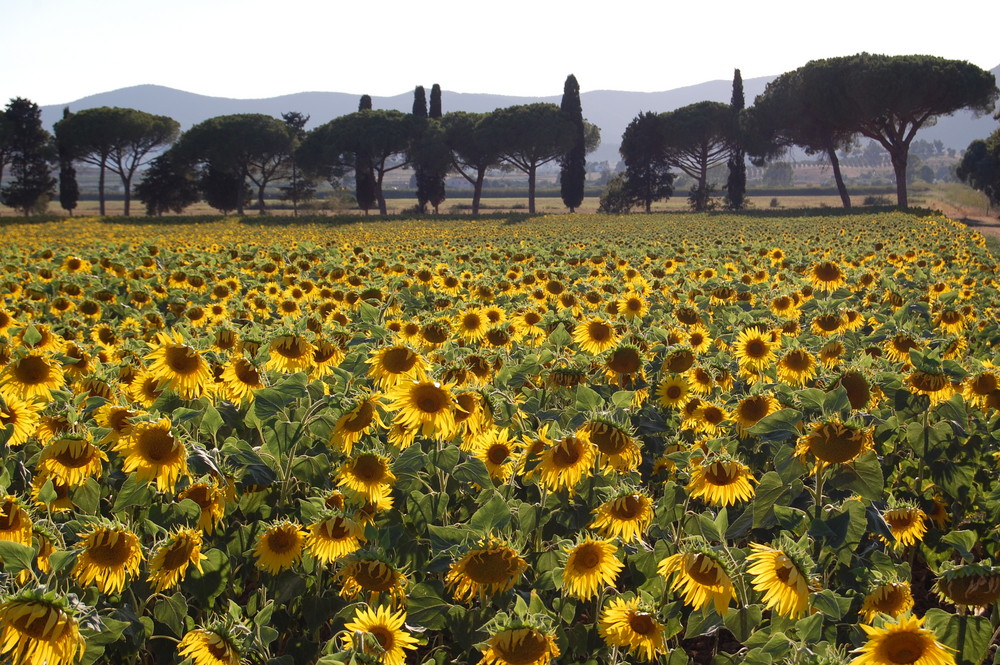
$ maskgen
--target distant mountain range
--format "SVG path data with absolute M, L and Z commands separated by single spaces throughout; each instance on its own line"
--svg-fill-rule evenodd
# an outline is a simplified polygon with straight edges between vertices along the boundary
M 43 124 L 49 129 L 61 117 L 64 106 L 74 111 L 103 106 L 133 108 L 174 118 L 185 129 L 210 117 L 239 113 L 262 113 L 279 117 L 282 112 L 297 111 L 310 116 L 309 129 L 337 117 L 357 110 L 360 95 L 334 92 L 306 92 L 261 99 L 237 99 L 207 96 L 156 85 L 140 85 L 93 95 L 63 104 L 42 107 Z M 729 103 L 731 96 L 731 80 L 717 80 L 666 91 L 649 93 L 601 90 L 582 93 L 581 100 L 585 117 L 602 129 L 602 145 L 587 158 L 591 161 L 608 161 L 613 167 L 619 160 L 618 149 L 623 131 L 635 115 L 645 111 L 664 112 L 703 100 Z M 961 111 L 952 116 L 941 118 L 935 126 L 922 129 L 917 138 L 929 141 L 941 140 L 946 147 L 962 150 L 974 139 L 986 137 L 999 126 L 990 115 L 976 119 L 971 112 Z M 560 103 L 561 95 L 546 97 L 527 97 L 442 91 L 443 111 L 487 112 L 500 107 L 537 102 Z M 410 112 L 414 93 L 408 91 L 391 97 L 373 97 L 373 108 Z M 750 105 L 775 76 L 744 79 L 746 105 Z M 990 71 L 1000 80 L 999 66 Z

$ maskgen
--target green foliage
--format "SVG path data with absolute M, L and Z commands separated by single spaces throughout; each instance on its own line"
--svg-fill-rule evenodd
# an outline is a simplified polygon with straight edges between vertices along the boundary
M 586 176 L 586 139 L 579 85 L 574 75 L 570 74 L 566 80 L 560 108 L 573 123 L 573 138 L 570 147 L 560 159 L 560 187 L 563 204 L 573 212 L 584 200 L 584 188 Z
M 728 174 L 725 199 L 727 208 L 731 210 L 742 210 L 745 206 L 746 184 L 746 175 L 745 152 L 743 146 L 743 139 L 739 120 L 739 116 L 745 106 L 743 86 L 740 70 L 736 69 L 734 75 L 732 96 L 730 106 L 733 110 L 734 138 L 730 156 L 727 161 Z
M 653 202 L 669 198 L 673 193 L 674 174 L 670 172 L 672 163 L 667 153 L 666 137 L 663 126 L 664 122 L 663 117 L 652 112 L 638 114 L 630 123 L 623 134 L 620 153 L 626 166 L 621 193 L 629 202 L 629 206 L 642 205 L 647 213 L 651 211 L 651 206 Z M 625 201 L 620 198 L 617 206 L 620 210 Z
M 16 98 L 9 101 L 2 114 L 3 122 L 0 128 L 0 140 L 3 144 L 3 157 L 10 165 L 10 173 L 13 179 L 0 189 L 0 199 L 4 204 L 22 211 L 26 217 L 34 212 L 43 212 L 53 193 L 56 181 L 51 174 L 49 160 L 55 156 L 49 133 L 41 127 L 41 109 L 28 99 Z
M 167 212 L 180 213 L 187 207 L 197 202 L 201 197 L 198 180 L 193 169 L 184 164 L 178 163 L 173 153 L 168 150 L 151 161 L 142 178 L 135 188 L 136 197 L 145 205 L 147 215 L 158 216 Z M 207 186 L 214 190 L 213 184 Z
M 991 204 L 1000 206 L 1000 130 L 997 130 L 985 140 L 975 140 L 968 146 L 956 171 L 958 178 L 973 188 L 984 193 Z

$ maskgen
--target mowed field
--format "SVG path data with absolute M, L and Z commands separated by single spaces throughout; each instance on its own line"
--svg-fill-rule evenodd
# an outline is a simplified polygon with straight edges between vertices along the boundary
M 40 223 L 5 219 L 0 227 L 0 453 L 2 457 L 0 651 L 14 663 L 290 663 L 483 663 L 490 665 L 661 663 L 981 663 L 994 657 L 1000 578 L 999 496 L 1000 404 L 998 261 L 982 235 L 947 217 L 858 212 L 800 217 L 673 213 L 647 215 L 543 214 L 440 219 L 214 216 L 103 220 L 90 216 Z

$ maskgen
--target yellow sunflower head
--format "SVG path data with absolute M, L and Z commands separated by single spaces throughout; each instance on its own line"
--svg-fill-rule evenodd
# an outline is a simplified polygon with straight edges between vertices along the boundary
M 644 661 L 651 661 L 668 652 L 665 627 L 649 609 L 644 607 L 639 599 L 626 599 L 620 596 L 612 599 L 601 611 L 598 622 L 598 632 L 607 645 L 626 650 L 635 657 Z
M 210 366 L 201 353 L 186 343 L 179 332 L 174 331 L 173 336 L 163 333 L 157 333 L 156 342 L 152 344 L 152 351 L 145 357 L 149 364 L 147 369 L 153 376 L 162 381 L 164 387 L 178 393 L 183 399 L 196 399 L 206 394 L 214 380 Z
M 733 346 L 736 359 L 741 367 L 745 367 L 751 370 L 761 370 L 769 366 L 776 358 L 775 349 L 778 345 L 772 338 L 758 327 L 754 326 L 742 331 L 738 334 Z
M 588 600 L 597 594 L 602 587 L 613 586 L 618 575 L 624 567 L 617 557 L 617 547 L 610 541 L 587 538 L 583 538 L 576 545 L 564 549 L 567 557 L 563 571 L 563 590 L 572 597 L 582 600 Z
M 604 502 L 593 511 L 594 518 L 589 527 L 607 538 L 621 538 L 625 541 L 641 540 L 653 520 L 653 500 L 644 493 L 636 491 L 624 491 Z
M 22 592 L 8 598 L 0 607 L 0 657 L 15 665 L 70 665 L 82 658 L 86 646 L 84 638 L 80 635 L 77 621 L 64 600 L 51 598 L 32 592 Z
M 205 628 L 199 628 L 186 632 L 177 646 L 178 653 L 181 658 L 190 658 L 195 665 L 239 665 L 243 662 L 241 649 L 236 638 L 221 626 L 209 629 Z
M 419 429 L 425 437 L 446 440 L 454 436 L 456 432 L 455 401 L 449 384 L 443 384 L 433 381 L 416 381 L 408 380 L 397 385 L 386 394 L 389 410 L 397 412 L 394 422 L 408 429 Z
M 747 558 L 747 571 L 752 577 L 752 585 L 755 590 L 762 593 L 765 606 L 783 617 L 798 618 L 806 613 L 809 602 L 809 595 L 812 585 L 810 581 L 808 560 L 803 553 L 791 543 L 783 542 L 779 549 L 756 543 L 751 543 L 751 553 Z
M 179 478 L 188 474 L 187 449 L 182 440 L 173 433 L 171 421 L 167 418 L 162 418 L 157 421 L 137 423 L 128 437 L 120 440 L 117 448 L 124 456 L 123 471 L 127 473 L 135 473 L 137 477 L 151 484 L 155 482 L 159 490 L 172 493 Z
M 95 584 L 101 593 L 114 594 L 122 591 L 129 580 L 137 576 L 140 563 L 144 559 L 139 539 L 133 532 L 123 526 L 111 525 L 95 525 L 89 531 L 79 534 L 81 541 L 76 545 L 79 552 L 72 572 L 73 576 L 82 587 Z
M 810 454 L 816 459 L 818 468 L 831 464 L 844 464 L 856 459 L 873 445 L 872 431 L 835 418 L 828 418 L 812 424 L 808 433 L 800 437 L 796 449 L 796 454 L 803 458 Z
M 588 438 L 597 450 L 599 458 L 599 465 L 606 469 L 627 473 L 638 468 L 642 458 L 640 444 L 629 432 L 626 426 L 615 422 L 608 418 L 594 417 L 584 424 L 577 434 Z
M 306 540 L 307 534 L 300 524 L 285 520 L 269 525 L 259 537 L 254 552 L 257 562 L 257 567 L 272 574 L 276 574 L 285 569 L 289 568 L 301 559 Z
M 402 605 L 405 601 L 408 581 L 406 576 L 387 560 L 379 556 L 357 552 L 347 556 L 336 574 L 337 581 L 341 584 L 340 596 L 348 600 L 362 599 L 371 604 L 378 604 L 382 599 L 387 600 L 394 606 Z
M 721 557 L 704 543 L 693 541 L 685 542 L 680 551 L 662 560 L 658 568 L 659 574 L 668 579 L 672 578 L 670 590 L 681 595 L 684 604 L 697 610 L 713 604 L 718 614 L 723 617 L 727 614 L 730 601 L 736 598 L 729 570 Z
M 157 592 L 162 592 L 176 586 L 184 577 L 188 568 L 192 565 L 200 572 L 202 572 L 201 562 L 208 557 L 202 553 L 202 535 L 200 530 L 186 528 L 175 530 L 157 550 L 150 561 L 148 580 Z
M 406 650 L 415 650 L 419 641 L 403 629 L 406 619 L 405 609 L 394 611 L 390 608 L 382 606 L 377 608 L 361 607 L 357 609 L 352 620 L 345 624 L 345 647 L 350 650 L 376 658 L 378 662 L 388 665 L 403 665 L 406 659 Z
M 1000 567 L 991 565 L 987 561 L 961 565 L 948 565 L 940 572 L 933 588 L 939 597 L 957 606 L 969 608 L 987 608 L 1000 598 Z
M 864 622 L 870 624 L 878 614 L 885 614 L 894 618 L 911 610 L 914 604 L 914 600 L 908 583 L 895 581 L 877 585 L 866 595 L 863 601 L 860 613 Z
M 880 627 L 875 627 L 864 624 L 860 625 L 867 635 L 868 641 L 856 651 L 859 655 L 851 661 L 853 665 L 955 665 L 955 659 L 950 649 L 937 641 L 935 633 L 923 627 L 923 618 L 907 614 L 901 616 L 894 622 L 887 622 Z
M 347 555 L 360 549 L 365 539 L 362 526 L 356 521 L 342 514 L 334 514 L 327 517 L 322 517 L 309 526 L 308 533 L 305 542 L 306 549 L 319 563 L 327 564 Z

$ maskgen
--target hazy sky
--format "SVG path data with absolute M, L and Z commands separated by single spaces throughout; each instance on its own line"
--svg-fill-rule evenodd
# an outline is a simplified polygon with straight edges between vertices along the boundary
M 827 3 L 778 0 L 700 3 L 657 0 L 561 1 L 537 0 L 0 0 L 0 103 L 19 95 L 42 105 L 70 102 L 88 95 L 139 84 L 157 84 L 208 95 L 238 98 L 260 98 L 305 91 L 336 91 L 356 94 L 393 95 L 438 83 L 448 91 L 538 96 L 559 95 L 567 74 L 575 74 L 583 91 L 602 89 L 660 91 L 717 79 L 729 80 L 738 66 L 744 78 L 781 74 L 813 59 L 867 52 L 891 54 L 921 53 L 967 60 L 988 70 L 1000 64 L 1000 44 L 993 38 L 971 34 L 981 25 L 994 25 L 1000 16 L 996 0 L 970 0 L 936 12 L 919 11 L 915 4 L 874 0 L 839 0 Z

